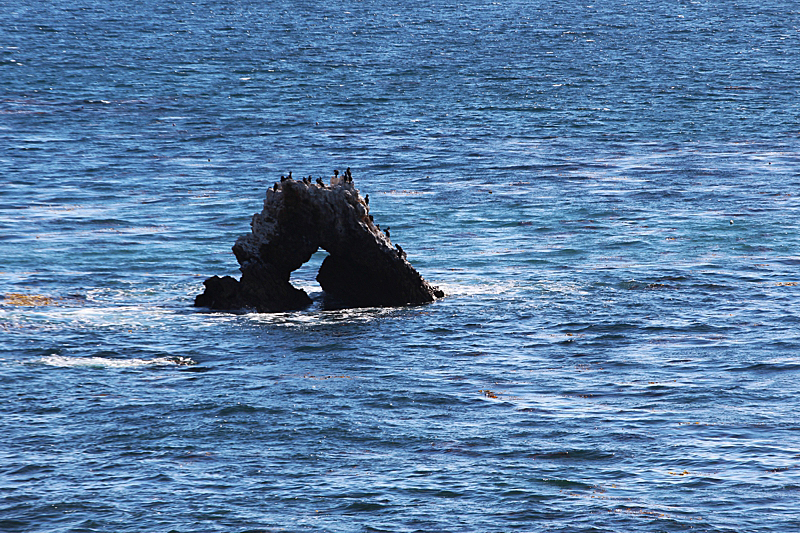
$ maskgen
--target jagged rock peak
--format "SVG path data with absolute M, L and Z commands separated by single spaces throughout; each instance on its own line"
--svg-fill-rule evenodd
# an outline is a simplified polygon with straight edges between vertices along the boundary
M 392 306 L 428 303 L 445 294 L 425 281 L 406 259 L 406 252 L 399 246 L 395 247 L 390 240 L 374 223 L 367 203 L 355 188 L 349 167 L 340 178 L 338 171 L 327 186 L 319 177 L 315 183 L 310 176 L 299 181 L 286 177 L 267 190 L 262 212 L 253 215 L 250 233 L 239 237 L 232 248 L 243 275 L 239 281 L 229 276 L 208 278 L 204 283 L 206 292 L 197 296 L 194 305 L 216 309 L 254 309 L 260 312 L 272 312 L 302 309 L 312 301 L 305 292 L 292 286 L 289 281 L 291 273 L 309 260 L 320 247 L 330 254 L 323 262 L 316 278 L 325 292 L 343 304 L 355 307 Z

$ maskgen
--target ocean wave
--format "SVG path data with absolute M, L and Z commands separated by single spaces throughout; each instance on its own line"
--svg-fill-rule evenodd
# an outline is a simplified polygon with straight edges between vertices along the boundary
M 197 364 L 191 358 L 178 356 L 174 357 L 161 357 L 150 359 L 145 359 L 135 358 L 131 359 L 100 357 L 73 357 L 54 354 L 40 358 L 37 362 L 50 366 L 61 367 L 84 367 L 107 368 L 134 368 L 150 366 L 186 366 Z

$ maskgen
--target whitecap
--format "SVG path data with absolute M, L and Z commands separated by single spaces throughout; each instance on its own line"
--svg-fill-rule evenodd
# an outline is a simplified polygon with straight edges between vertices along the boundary
M 135 368 L 149 366 L 178 366 L 193 365 L 197 363 L 188 357 L 160 357 L 152 359 L 145 359 L 135 358 L 131 359 L 98 357 L 72 357 L 53 354 L 43 357 L 37 361 L 46 365 L 60 367 L 83 367 L 106 368 Z

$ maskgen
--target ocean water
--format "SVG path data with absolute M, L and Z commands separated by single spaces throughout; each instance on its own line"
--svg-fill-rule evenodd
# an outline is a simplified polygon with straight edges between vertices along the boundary
M 580 3 L 554 1 L 434 2 L 349 1 L 47 2 L 20 0 L 0 9 L 0 462 L 0 532 L 270 532 L 633 531 L 784 532 L 800 530 L 800 14 L 796 2 L 643 1 Z M 281 314 L 219 313 L 192 307 L 206 277 L 239 273 L 230 247 L 262 205 L 265 190 L 283 174 L 327 176 L 349 166 L 380 227 L 388 226 L 414 266 L 448 297 L 426 306 L 325 311 L 315 277 L 322 251 L 291 277 L 315 299 L 308 310 Z

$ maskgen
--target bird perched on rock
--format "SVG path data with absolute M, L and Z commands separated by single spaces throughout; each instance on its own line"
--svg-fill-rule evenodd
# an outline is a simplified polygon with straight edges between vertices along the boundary
M 288 178 L 286 178 L 291 180 L 292 178 L 292 171 L 289 171 Z
M 319 187 L 324 187 L 324 183 L 320 176 L 316 180 L 317 185 L 321 186 Z
M 399 244 L 395 244 L 398 254 L 401 259 L 405 259 L 407 256 L 407 255 Z
M 387 226 L 386 230 L 384 232 L 388 240 L 389 238 L 390 240 L 390 227 Z
M 368 205 L 369 205 L 369 194 L 366 194 L 364 198 L 365 204 Z

